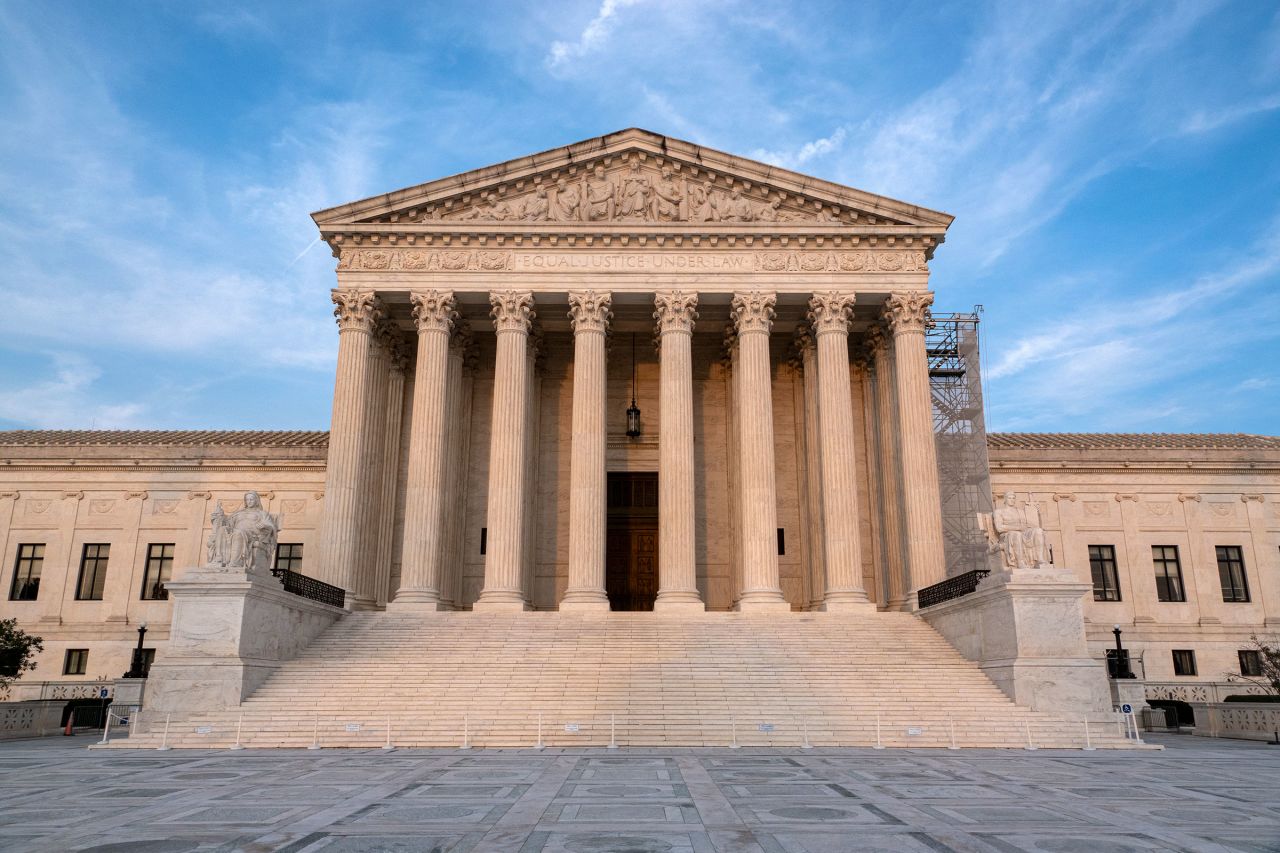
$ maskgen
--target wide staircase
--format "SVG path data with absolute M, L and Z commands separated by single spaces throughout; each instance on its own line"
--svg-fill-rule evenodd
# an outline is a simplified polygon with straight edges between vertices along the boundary
M 1115 723 L 1058 717 L 1019 707 L 922 620 L 904 613 L 751 615 L 719 613 L 674 617 L 651 613 L 615 613 L 587 616 L 541 612 L 512 614 L 440 613 L 355 613 L 334 624 L 299 657 L 283 666 L 238 708 L 168 721 L 143 713 L 137 732 L 115 746 L 194 748 L 250 747 L 361 747 L 708 746 L 836 746 L 1065 748 L 1130 746 Z

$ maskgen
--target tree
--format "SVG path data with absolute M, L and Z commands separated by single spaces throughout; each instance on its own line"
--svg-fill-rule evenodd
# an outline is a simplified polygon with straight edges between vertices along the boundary
M 0 619 L 0 692 L 6 692 L 11 682 L 25 672 L 37 668 L 33 659 L 34 653 L 44 650 L 42 638 L 32 636 L 17 627 L 16 618 Z
M 1236 673 L 1226 673 L 1226 679 L 1231 682 L 1248 682 L 1260 687 L 1268 694 L 1280 695 L 1280 647 L 1275 641 L 1265 642 L 1256 635 L 1250 636 L 1251 650 L 1257 652 L 1260 663 L 1260 675 L 1251 675 Z

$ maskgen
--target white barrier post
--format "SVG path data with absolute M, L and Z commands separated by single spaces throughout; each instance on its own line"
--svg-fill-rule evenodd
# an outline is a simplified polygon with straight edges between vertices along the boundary
M 543 713 L 538 713 L 537 736 L 537 741 L 535 747 L 538 750 L 542 750 L 546 747 L 543 742 Z
M 130 737 L 134 737 L 137 735 L 141 713 L 140 706 L 131 714 Z
M 465 750 L 471 749 L 469 738 L 469 715 L 464 715 L 464 735 L 463 742 L 460 749 Z
M 949 716 L 950 744 L 948 748 L 950 750 L 958 750 L 959 748 L 956 741 L 955 728 L 953 717 Z
M 615 750 L 619 748 L 616 739 L 616 714 L 611 714 L 611 735 L 610 742 L 606 749 Z
M 166 714 L 166 718 L 162 738 L 162 744 L 156 749 L 159 751 L 167 751 L 171 749 L 167 744 L 167 738 L 169 730 L 171 714 Z
M 730 749 L 736 749 L 740 748 L 736 740 L 736 718 L 731 717 L 731 740 Z
M 237 724 L 236 739 L 234 744 L 229 748 L 232 750 L 243 750 L 244 746 L 242 745 L 241 740 L 243 718 L 243 714 L 240 714 Z
M 809 741 L 807 733 L 807 719 L 801 717 L 802 731 L 802 740 L 801 749 L 807 750 L 813 748 Z
M 1032 740 L 1032 738 L 1029 719 L 1024 719 L 1024 723 L 1027 741 L 1027 745 L 1023 748 L 1028 751 L 1033 751 L 1037 749 Z
M 386 717 L 386 721 L 385 742 L 382 748 L 383 751 L 391 751 L 395 748 L 392 744 L 391 727 L 391 719 L 389 713 Z
M 104 732 L 101 740 L 98 744 L 107 744 L 110 729 L 111 719 L 114 712 L 109 709 L 108 708 L 106 721 L 104 727 Z
M 318 738 L 318 728 L 319 724 L 318 715 L 314 719 L 313 738 L 313 743 L 306 749 L 311 750 L 317 750 L 321 749 Z
M 1092 745 L 1089 725 L 1089 721 L 1087 717 L 1083 717 L 1085 740 L 1085 744 L 1084 751 L 1095 751 L 1095 749 Z
M 1136 715 L 1131 711 L 1127 714 L 1128 722 L 1133 734 L 1132 735 L 1133 739 L 1138 743 L 1143 743 L 1136 720 Z
M 875 718 L 876 741 L 874 749 L 881 750 L 885 748 L 882 743 L 881 736 L 881 723 L 880 714 L 877 710 Z

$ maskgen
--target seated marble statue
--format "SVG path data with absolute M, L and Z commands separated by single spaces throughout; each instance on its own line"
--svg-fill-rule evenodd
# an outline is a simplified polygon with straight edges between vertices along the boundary
M 218 505 L 211 516 L 212 529 L 208 546 L 208 562 L 211 566 L 242 569 L 266 573 L 270 571 L 276 547 L 280 519 L 263 509 L 259 495 L 253 490 L 245 494 L 243 507 L 227 515 Z
M 1049 567 L 1049 554 L 1045 532 L 1042 527 L 1038 508 L 1031 500 L 1018 505 L 1016 496 L 1012 491 L 1003 494 L 1003 502 L 991 514 L 979 513 L 979 522 L 990 543 L 990 553 L 1001 553 L 1003 569 L 1008 570 Z

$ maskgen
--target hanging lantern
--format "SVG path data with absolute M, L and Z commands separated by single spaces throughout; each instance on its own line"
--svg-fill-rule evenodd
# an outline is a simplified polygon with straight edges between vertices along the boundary
M 626 434 L 630 439 L 638 438 L 641 434 L 640 417 L 641 413 L 636 404 L 636 383 L 635 336 L 633 332 L 632 339 L 632 396 L 631 403 L 626 412 Z

